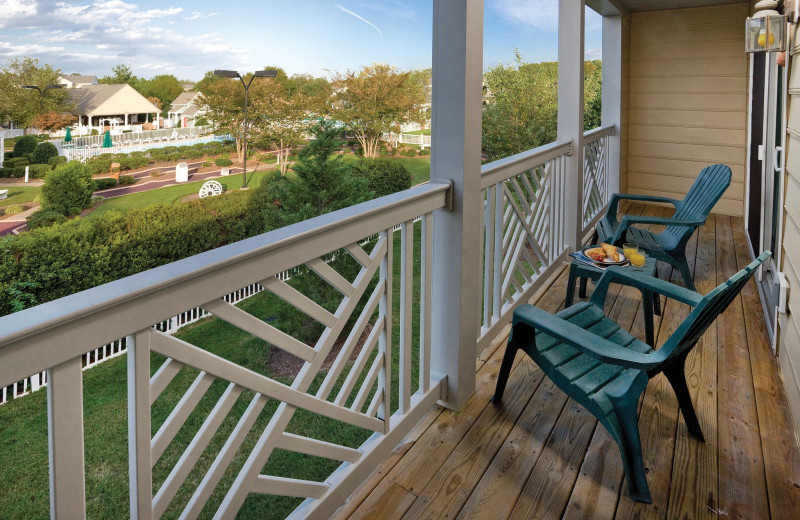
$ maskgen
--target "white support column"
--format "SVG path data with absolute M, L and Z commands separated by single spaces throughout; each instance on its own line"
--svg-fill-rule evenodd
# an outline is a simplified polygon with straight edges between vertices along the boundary
M 449 407 L 458 408 L 474 393 L 478 306 L 481 300 L 480 292 L 479 259 L 481 240 L 479 233 L 482 210 L 480 194 L 481 108 L 483 56 L 483 0 L 434 0 L 433 45 L 432 145 L 431 180 L 453 183 L 452 210 L 437 210 L 434 220 L 433 296 L 431 372 L 448 376 L 447 394 L 442 403 Z
M 86 517 L 85 506 L 85 487 L 82 380 L 81 356 L 47 370 L 47 397 L 51 519 L 80 519 Z
M 149 520 L 153 518 L 152 503 L 151 424 L 150 399 L 150 364 L 149 329 L 127 337 L 128 419 L 129 466 L 130 517 L 140 520 Z
M 3 167 L 5 152 L 4 137 L 0 137 L 0 167 Z
M 566 232 L 567 245 L 574 249 L 579 248 L 582 219 L 583 152 L 584 96 L 584 18 L 585 0 L 559 0 L 559 20 L 558 37 L 559 41 L 558 104 L 558 141 L 572 140 L 572 154 L 565 159 L 567 190 L 573 195 L 566 197 L 564 224 Z
M 602 37 L 602 58 L 603 62 L 602 77 L 602 126 L 614 125 L 615 129 L 614 135 L 608 137 L 609 193 L 615 193 L 620 191 L 620 170 L 622 130 L 621 122 L 622 82 L 622 15 L 603 16 Z

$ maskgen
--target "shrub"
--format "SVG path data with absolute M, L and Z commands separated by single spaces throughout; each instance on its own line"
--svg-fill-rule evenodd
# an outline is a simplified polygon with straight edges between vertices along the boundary
M 96 129 L 92 129 L 90 135 L 92 136 L 99 135 L 99 131 Z
M 43 206 L 63 206 L 64 215 L 75 215 L 90 205 L 91 198 L 94 186 L 90 171 L 88 167 L 76 161 L 72 161 L 60 166 L 45 176 L 45 183 L 41 191 Z
M 21 157 L 28 153 L 32 153 L 36 148 L 38 143 L 38 139 L 33 136 L 29 135 L 20 137 L 16 142 L 13 149 L 13 153 L 14 157 Z
M 117 180 L 113 178 L 99 178 L 97 179 L 93 179 L 94 191 L 98 191 L 115 187 L 117 184 Z
M 431 154 L 430 148 L 421 148 L 419 152 L 419 155 L 423 156 L 427 156 Z
M 183 153 L 183 157 L 187 159 L 197 159 L 203 156 L 203 151 L 191 147 L 187 147 L 187 148 Z
M 233 163 L 230 159 L 224 158 L 218 158 L 213 162 L 217 165 L 215 166 L 224 167 L 228 167 L 232 165 Z
M 34 164 L 29 167 L 29 176 L 32 178 L 44 178 L 53 168 L 48 164 Z
M 15 166 L 12 171 L 12 176 L 17 178 L 21 178 L 24 177 L 25 173 L 26 166 Z
M 112 158 L 110 154 L 104 154 L 92 157 L 86 161 L 86 166 L 88 167 L 91 174 L 95 174 L 108 173 L 110 170 L 112 162 Z
M 202 167 L 210 167 L 213 163 L 206 161 L 205 160 L 202 164 Z
M 13 215 L 21 213 L 25 210 L 25 207 L 21 204 L 14 204 L 7 206 L 5 209 L 5 214 L 8 215 Z
M 45 207 L 27 217 L 27 224 L 30 229 L 34 229 L 51 226 L 54 224 L 65 222 L 66 218 L 59 208 L 51 207 Z
M 130 170 L 140 168 L 145 166 L 149 164 L 150 160 L 144 154 L 138 155 L 131 154 L 131 155 L 120 157 L 118 161 L 122 170 Z
M 67 158 L 63 156 L 54 156 L 56 157 L 51 157 L 48 161 L 48 165 L 55 167 L 59 165 L 67 162 Z
M 119 178 L 119 184 L 122 185 L 131 185 L 135 183 L 136 181 L 135 177 L 132 175 L 121 175 Z
M 30 164 L 30 161 L 25 157 L 14 157 L 3 162 L 8 167 L 25 166 Z
M 194 124 L 196 127 L 199 126 L 207 126 L 209 125 L 209 121 L 205 118 L 204 117 L 200 117 L 195 120 Z
M 33 164 L 48 164 L 48 161 L 53 157 L 58 157 L 58 150 L 55 145 L 49 142 L 43 142 L 38 145 L 33 152 Z
M 415 157 L 418 155 L 416 150 L 413 148 L 407 148 L 402 154 L 408 157 Z
M 389 159 L 362 159 L 353 164 L 353 173 L 357 176 L 367 179 L 370 189 L 375 193 L 376 197 L 388 195 L 403 190 L 409 189 L 413 180 L 413 176 L 404 165 L 400 161 Z
M 11 177 L 13 174 L 14 168 L 3 167 L 1 168 L 0 169 L 0 177 Z

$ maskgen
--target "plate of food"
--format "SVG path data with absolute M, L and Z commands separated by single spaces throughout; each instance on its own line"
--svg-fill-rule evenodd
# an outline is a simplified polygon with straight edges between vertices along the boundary
M 603 243 L 598 246 L 588 246 L 582 250 L 582 254 L 593 261 L 606 265 L 620 265 L 625 264 L 627 260 L 621 249 L 618 248 L 610 244 Z

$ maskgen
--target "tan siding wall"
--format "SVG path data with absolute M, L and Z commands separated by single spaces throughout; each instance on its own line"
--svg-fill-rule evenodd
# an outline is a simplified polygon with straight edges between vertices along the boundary
M 744 48 L 743 20 L 748 16 L 748 3 L 726 6 L 634 13 L 630 22 L 627 149 L 627 169 L 623 186 L 628 192 L 682 198 L 702 168 L 713 163 L 724 163 L 731 167 L 733 174 L 731 186 L 714 209 L 718 213 L 740 216 L 744 213 L 747 107 L 748 63 Z
M 620 192 L 628 192 L 628 156 L 629 144 L 628 137 L 630 129 L 628 122 L 629 121 L 630 61 L 630 20 L 623 18 L 622 23 L 622 50 L 621 54 L 622 68 L 621 97 L 620 126 Z
M 790 285 L 789 302 L 788 300 L 789 314 L 779 315 L 779 359 L 790 408 L 794 419 L 796 434 L 800 440 L 800 52 L 797 43 L 790 59 L 788 127 L 786 165 L 786 189 L 785 198 L 782 270 L 785 274 Z

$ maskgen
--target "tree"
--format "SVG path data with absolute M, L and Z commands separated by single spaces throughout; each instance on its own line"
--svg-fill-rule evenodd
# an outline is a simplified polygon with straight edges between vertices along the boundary
M 558 62 L 525 63 L 517 50 L 515 66 L 500 65 L 489 70 L 485 75 L 486 101 L 483 113 L 482 150 L 491 161 L 556 141 L 557 136 L 558 106 Z M 601 91 L 601 61 L 585 62 L 585 128 L 592 128 L 599 119 Z
M 409 72 L 400 72 L 394 67 L 383 64 L 374 64 L 363 68 L 358 72 L 349 71 L 344 74 L 336 74 L 332 81 L 334 93 L 332 107 L 332 113 L 334 118 L 345 123 L 350 131 L 359 141 L 366 157 L 377 157 L 378 141 L 384 132 L 388 132 L 411 119 L 425 101 L 424 91 L 418 82 L 411 81 Z
M 41 193 L 43 208 L 53 208 L 68 216 L 77 214 L 90 205 L 94 187 L 92 180 L 92 174 L 87 166 L 77 161 L 71 161 L 58 167 L 47 175 Z
M 62 129 L 75 123 L 77 117 L 70 114 L 61 114 L 54 112 L 50 112 L 38 115 L 32 120 L 32 125 L 42 131 L 50 132 Z
M 112 75 L 108 76 L 104 76 L 98 79 L 98 83 L 103 84 L 128 84 L 135 87 L 140 80 L 134 75 L 131 67 L 124 64 L 119 64 L 111 68 Z
M 40 103 L 43 104 L 43 113 L 50 112 L 62 113 L 72 111 L 67 91 L 60 89 L 46 89 L 43 99 L 39 91 L 31 89 L 23 89 L 22 86 L 31 85 L 44 89 L 48 85 L 58 84 L 62 72 L 48 64 L 40 67 L 36 58 L 11 58 L 7 66 L 0 69 L 0 120 L 11 120 L 26 129 L 31 126 L 35 117 L 40 114 Z
M 162 117 L 166 117 L 168 110 L 172 103 L 183 91 L 183 87 L 174 75 L 158 75 L 149 80 L 140 80 L 135 87 L 145 98 L 153 97 L 158 98 L 161 103 L 160 107 L 162 113 Z
M 273 144 L 278 147 L 278 156 L 281 175 L 285 175 L 288 168 L 288 158 L 291 150 L 303 142 L 312 123 L 310 119 L 314 108 L 320 106 L 320 100 L 300 87 L 279 70 L 278 76 L 272 80 L 268 80 L 259 91 L 260 95 L 253 98 L 253 129 L 254 137 L 258 136 L 262 142 Z

